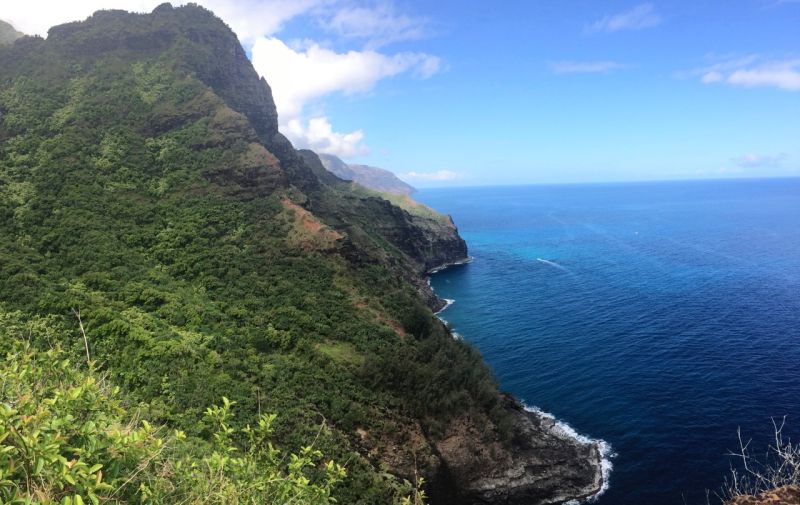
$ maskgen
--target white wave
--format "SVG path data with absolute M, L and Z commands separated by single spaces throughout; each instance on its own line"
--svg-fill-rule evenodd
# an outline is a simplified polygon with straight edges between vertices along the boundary
M 536 260 L 540 262 L 559 269 L 565 271 L 569 272 L 569 270 L 565 267 L 553 261 L 548 260 L 540 258 L 536 258 Z
M 551 431 L 554 435 L 563 437 L 563 438 L 577 441 L 584 444 L 597 444 L 601 458 L 601 472 L 603 481 L 600 489 L 596 494 L 589 497 L 586 501 L 591 503 L 595 501 L 610 488 L 610 476 L 613 469 L 613 465 L 611 459 L 617 456 L 609 443 L 601 439 L 594 439 L 580 434 L 571 426 L 567 423 L 558 419 L 551 413 L 544 411 L 537 407 L 533 407 L 522 403 L 523 408 L 527 411 L 534 413 L 543 418 L 550 419 L 553 423 L 553 427 Z M 579 505 L 578 501 L 573 500 L 564 505 Z
M 445 303 L 446 303 L 445 306 L 440 309 L 433 314 L 437 315 L 443 312 L 453 304 L 455 303 L 455 299 L 444 299 Z

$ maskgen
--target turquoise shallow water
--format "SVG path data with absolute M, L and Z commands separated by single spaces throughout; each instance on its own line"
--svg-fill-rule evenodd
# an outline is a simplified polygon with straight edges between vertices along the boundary
M 609 442 L 616 453 L 610 488 L 599 500 L 600 505 L 705 503 L 705 489 L 718 490 L 732 461 L 725 453 L 737 446 L 737 426 L 762 449 L 769 439 L 772 416 L 787 416 L 787 434 L 800 441 L 800 179 L 681 182 L 442 189 L 422 191 L 415 197 L 440 211 L 451 214 L 469 246 L 474 262 L 433 275 L 432 284 L 440 296 L 457 301 L 441 314 L 463 338 L 480 349 L 505 390 L 569 423 L 580 433 Z

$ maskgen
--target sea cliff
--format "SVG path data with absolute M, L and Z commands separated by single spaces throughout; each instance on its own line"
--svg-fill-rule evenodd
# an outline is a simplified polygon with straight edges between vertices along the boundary
M 500 391 L 476 349 L 454 338 L 432 312 L 444 304 L 431 290 L 426 277 L 432 269 L 468 258 L 467 247 L 450 217 L 404 209 L 381 197 L 362 193 L 325 171 L 315 154 L 297 150 L 278 130 L 277 113 L 268 83 L 256 73 L 234 33 L 210 12 L 193 4 L 178 8 L 163 4 L 147 15 L 103 10 L 84 21 L 51 28 L 47 38 L 23 37 L 0 49 L 0 233 L 8 239 L 0 242 L 0 312 L 57 323 L 68 349 L 83 341 L 131 405 L 139 405 L 143 417 L 200 439 L 208 435 L 203 412 L 224 397 L 236 403 L 234 423 L 244 426 L 260 412 L 276 412 L 275 443 L 291 451 L 314 441 L 336 460 L 349 462 L 349 476 L 335 489 L 338 502 L 365 505 L 390 503 L 408 491 L 403 481 L 424 475 L 432 504 L 546 504 L 587 497 L 603 486 L 597 446 L 566 438 Z M 84 334 L 78 334 L 73 320 L 79 307 Z

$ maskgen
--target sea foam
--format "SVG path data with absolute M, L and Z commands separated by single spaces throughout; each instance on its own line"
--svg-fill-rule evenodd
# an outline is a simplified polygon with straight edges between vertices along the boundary
M 544 264 L 555 267 L 556 268 L 567 272 L 570 270 L 565 267 L 553 261 L 548 260 L 541 258 L 536 258 L 536 260 Z
M 554 435 L 561 437 L 565 439 L 574 440 L 584 444 L 596 444 L 600 452 L 601 460 L 602 485 L 600 490 L 584 501 L 591 503 L 595 501 L 610 488 L 610 476 L 613 469 L 613 465 L 611 459 L 617 456 L 609 443 L 601 439 L 594 439 L 578 433 L 572 426 L 565 422 L 557 419 L 554 415 L 539 408 L 522 403 L 524 409 L 541 417 L 549 420 L 553 422 L 553 427 L 551 431 Z M 580 502 L 573 500 L 564 505 L 578 505 Z
M 444 299 L 445 303 L 446 303 L 445 306 L 440 309 L 433 314 L 437 315 L 441 313 L 451 306 L 456 301 L 453 299 Z

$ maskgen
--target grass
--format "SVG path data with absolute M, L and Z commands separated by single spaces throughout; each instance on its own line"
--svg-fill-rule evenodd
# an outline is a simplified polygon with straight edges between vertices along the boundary
M 328 341 L 316 345 L 317 350 L 324 354 L 336 362 L 349 365 L 362 366 L 365 361 L 364 355 L 357 351 L 355 347 L 351 344 L 346 342 L 336 342 Z

